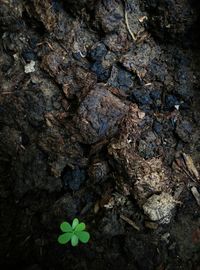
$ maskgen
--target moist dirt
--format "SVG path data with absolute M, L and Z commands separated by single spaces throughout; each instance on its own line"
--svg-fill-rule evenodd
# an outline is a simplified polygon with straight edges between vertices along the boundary
M 18 268 L 23 270 L 63 269 L 94 270 L 111 269 L 143 270 L 200 269 L 200 99 L 200 67 L 199 1 L 189 0 L 0 0 L 0 214 L 0 269 Z M 57 239 L 60 233 L 60 223 L 65 220 L 71 222 L 76 217 L 85 222 L 91 237 L 90 241 L 75 248 L 58 244 Z

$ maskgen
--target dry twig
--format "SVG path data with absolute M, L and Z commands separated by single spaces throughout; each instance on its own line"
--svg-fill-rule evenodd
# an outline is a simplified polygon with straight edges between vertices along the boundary
M 125 4 L 125 12 L 124 10 L 125 14 L 125 23 L 127 27 L 127 29 L 133 40 L 136 41 L 136 38 L 135 34 L 131 31 L 128 19 L 128 13 L 126 9 L 126 2 Z
M 130 225 L 135 229 L 138 231 L 140 231 L 140 228 L 134 223 L 136 222 L 134 222 L 130 219 L 122 214 L 121 213 L 120 218 L 126 222 Z

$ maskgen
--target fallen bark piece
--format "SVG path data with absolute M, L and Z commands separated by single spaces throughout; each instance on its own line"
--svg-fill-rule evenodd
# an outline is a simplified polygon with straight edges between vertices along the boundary
M 153 221 L 157 221 L 162 224 L 167 224 L 169 223 L 172 216 L 172 211 L 175 207 L 176 206 L 176 202 L 175 199 L 169 194 L 164 192 L 159 195 L 152 195 L 146 202 L 143 206 L 144 213 Z
M 196 187 L 194 185 L 191 189 L 191 191 L 193 195 L 196 200 L 197 203 L 200 207 L 200 195 Z

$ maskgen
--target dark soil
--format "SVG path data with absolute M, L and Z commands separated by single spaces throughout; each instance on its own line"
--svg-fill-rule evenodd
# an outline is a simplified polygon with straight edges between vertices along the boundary
M 148 270 L 200 269 L 200 206 L 191 191 L 192 185 L 200 193 L 199 173 L 200 167 L 200 69 L 200 50 L 199 43 L 200 5 L 198 0 L 28 0 L 0 0 L 0 180 L 0 237 L 0 269 L 16 268 L 29 270 L 56 269 L 105 269 Z M 76 248 L 58 245 L 57 238 L 60 233 L 60 223 L 65 220 L 71 222 L 75 216 L 86 223 L 91 239 L 88 244 L 81 244 Z

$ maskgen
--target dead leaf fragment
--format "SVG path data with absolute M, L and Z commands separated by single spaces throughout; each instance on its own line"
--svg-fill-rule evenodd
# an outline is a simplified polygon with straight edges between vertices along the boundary
M 186 165 L 188 170 L 192 175 L 196 177 L 196 179 L 200 180 L 199 172 L 197 170 L 193 162 L 192 158 L 188 155 L 184 153 L 182 154 Z

